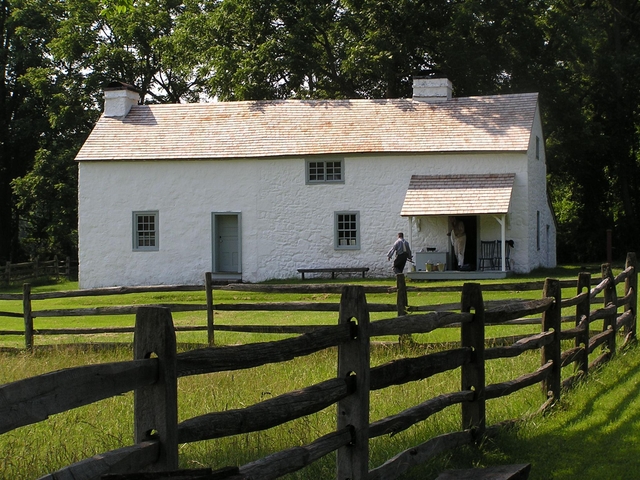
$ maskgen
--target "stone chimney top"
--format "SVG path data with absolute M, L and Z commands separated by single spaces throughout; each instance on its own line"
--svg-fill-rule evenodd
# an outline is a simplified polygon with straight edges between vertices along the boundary
M 421 101 L 433 103 L 446 101 L 452 99 L 452 85 L 451 81 L 444 77 L 428 76 L 419 76 L 413 78 L 413 99 Z
M 132 106 L 138 104 L 140 100 L 139 90 L 134 86 L 124 83 L 115 81 L 117 82 L 111 82 L 104 90 L 104 117 L 125 117 L 129 112 Z

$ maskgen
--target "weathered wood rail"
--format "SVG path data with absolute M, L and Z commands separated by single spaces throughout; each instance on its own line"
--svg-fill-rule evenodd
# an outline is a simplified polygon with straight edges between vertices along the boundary
M 178 445 L 265 429 L 321 410 L 336 403 L 336 430 L 305 446 L 289 448 L 242 466 L 230 466 L 206 478 L 272 479 L 300 469 L 331 452 L 337 451 L 337 479 L 395 479 L 416 465 L 455 447 L 476 442 L 499 425 L 489 427 L 485 424 L 487 401 L 539 383 L 547 397 L 543 407 L 559 400 L 563 386 L 568 387 L 578 378 L 586 378 L 590 369 L 615 355 L 618 338 L 623 338 L 622 346 L 636 339 L 637 275 L 635 254 L 629 254 L 625 270 L 614 278 L 608 265 L 603 266 L 603 280 L 591 291 L 588 273 L 579 276 L 576 293 L 563 300 L 561 283 L 552 279 L 545 280 L 541 300 L 504 302 L 486 310 L 480 284 L 466 284 L 462 287 L 460 312 L 433 312 L 402 316 L 371 322 L 363 286 L 343 286 L 337 324 L 276 342 L 199 349 L 177 354 L 175 331 L 169 308 L 142 306 L 136 313 L 133 361 L 72 368 L 0 386 L 0 433 L 45 420 L 50 415 L 134 390 L 134 444 L 81 461 L 40 478 L 48 480 L 116 478 L 108 475 L 146 471 L 171 472 L 178 469 Z M 330 347 L 337 347 L 337 374 L 335 378 L 240 409 L 207 414 L 177 423 L 177 377 L 249 368 L 309 354 Z M 426 378 L 460 368 L 461 390 L 443 394 L 376 422 L 369 423 L 369 392 Z M 460 325 L 460 348 L 404 359 L 371 368 L 369 358 L 370 338 L 382 335 L 427 332 L 456 323 Z M 429 439 L 369 470 L 369 438 L 398 433 L 444 409 L 459 404 L 461 409 L 460 430 Z M 488 320 L 498 323 L 542 312 L 541 332 L 507 346 L 485 348 L 484 328 Z M 493 359 L 516 356 L 530 350 L 540 350 L 542 367 L 506 382 L 485 385 L 485 364 Z M 562 332 L 562 309 L 575 306 L 575 328 Z M 588 325 L 596 319 L 603 319 L 603 332 L 590 338 Z M 561 382 L 561 368 L 574 363 L 578 373 Z M 606 298 L 604 306 L 591 311 L 591 300 L 602 292 Z M 563 353 L 561 340 L 575 338 L 576 347 Z M 601 345 L 603 352 L 590 364 L 588 355 Z M 615 286 L 624 280 L 624 295 L 617 299 Z
M 40 277 L 49 277 L 58 279 L 62 277 L 69 279 L 77 275 L 77 261 L 72 261 L 69 255 L 61 260 L 56 254 L 53 259 L 49 260 L 15 263 L 7 261 L 3 267 L 0 267 L 0 282 L 7 284 L 18 281 L 23 281 Z

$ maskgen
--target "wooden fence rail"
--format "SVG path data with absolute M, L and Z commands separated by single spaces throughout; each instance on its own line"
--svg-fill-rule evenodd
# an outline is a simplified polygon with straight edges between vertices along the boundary
M 625 281 L 625 303 L 620 304 L 613 294 L 605 295 L 603 331 L 589 338 L 590 302 L 596 295 L 582 295 L 591 282 L 584 276 L 577 281 L 579 302 L 564 302 L 575 306 L 576 327 L 567 338 L 576 338 L 576 347 L 562 352 L 562 283 L 552 279 L 545 280 L 541 301 L 506 301 L 486 310 L 480 284 L 464 284 L 461 294 L 461 311 L 408 315 L 371 322 L 363 286 L 343 286 L 337 324 L 280 341 L 193 350 L 178 354 L 170 308 L 145 306 L 137 310 L 134 343 L 134 361 L 74 368 L 26 379 L 0 386 L 0 433 L 44 420 L 47 416 L 128 391 L 134 390 L 134 444 L 84 460 L 41 478 L 50 480 L 114 478 L 108 475 L 146 471 L 171 472 L 178 469 L 178 444 L 211 439 L 270 428 L 336 404 L 336 430 L 306 445 L 281 451 L 245 465 L 228 467 L 207 478 L 270 479 L 301 469 L 330 452 L 337 451 L 337 479 L 395 479 L 414 466 L 452 448 L 481 440 L 486 431 L 498 428 L 485 426 L 487 400 L 505 396 L 539 382 L 548 398 L 543 407 L 559 399 L 562 391 L 561 369 L 574 363 L 579 372 L 564 381 L 565 387 L 586 375 L 591 367 L 614 356 L 620 331 L 625 333 L 623 345 L 635 340 L 637 272 L 635 254 L 629 254 L 625 271 L 615 278 L 603 267 L 604 279 L 595 289 L 612 292 L 616 284 Z M 337 377 L 237 410 L 210 413 L 177 423 L 177 377 L 253 367 L 306 355 L 330 347 L 337 347 Z M 451 371 L 461 367 L 461 390 L 443 394 L 376 422 L 369 423 L 369 392 Z M 370 338 L 381 335 L 400 335 L 442 329 L 453 323 L 461 324 L 461 347 L 413 358 L 402 358 L 371 369 L 369 358 Z M 380 435 L 398 433 L 444 409 L 457 404 L 461 405 L 461 430 L 438 436 L 399 454 L 369 472 L 369 439 Z M 485 348 L 485 324 L 489 318 L 497 322 L 542 313 L 541 332 L 507 346 Z M 509 381 L 485 385 L 485 362 L 519 355 L 528 350 L 540 350 L 543 366 Z M 588 366 L 588 354 L 601 345 L 604 353 Z
M 10 284 L 11 282 L 22 281 L 42 277 L 47 277 L 59 279 L 63 277 L 69 280 L 77 275 L 77 261 L 73 261 L 68 256 L 61 260 L 56 254 L 52 260 L 46 260 L 42 261 L 38 260 L 31 262 L 13 263 L 9 261 L 5 263 L 4 267 L 0 267 L 0 283 Z

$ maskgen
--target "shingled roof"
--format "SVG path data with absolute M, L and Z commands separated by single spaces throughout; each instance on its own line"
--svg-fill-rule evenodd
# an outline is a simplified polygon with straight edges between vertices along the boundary
M 446 175 L 427 176 L 423 175 L 412 175 L 401 212 L 401 216 L 454 215 L 503 214 L 508 213 L 515 176 L 513 173 L 500 174 Z
M 230 102 L 133 106 L 125 118 L 110 118 L 102 116 L 77 156 L 77 161 L 250 158 L 323 154 L 522 151 L 527 150 L 537 105 L 538 95 L 524 94 L 455 98 L 444 102 L 430 103 L 409 99 L 367 100 L 298 100 Z

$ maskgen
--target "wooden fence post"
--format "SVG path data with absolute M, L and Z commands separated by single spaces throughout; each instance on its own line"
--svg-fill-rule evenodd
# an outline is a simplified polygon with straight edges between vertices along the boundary
M 205 272 L 205 289 L 206 293 L 207 315 L 207 328 L 208 342 L 209 346 L 214 346 L 215 341 L 214 330 L 214 306 L 213 301 L 212 278 L 212 272 Z
M 472 402 L 462 402 L 462 429 L 476 429 L 475 439 L 480 439 L 484 434 L 486 423 L 485 372 L 484 348 L 485 332 L 484 306 L 481 285 L 473 283 L 464 283 L 461 298 L 461 310 L 464 314 L 473 311 L 473 321 L 462 323 L 461 328 L 461 346 L 472 349 L 471 362 L 463 365 L 461 369 L 461 381 L 462 391 L 474 390 L 475 394 Z
M 630 251 L 627 255 L 625 268 L 633 267 L 634 270 L 632 274 L 625 279 L 625 296 L 631 292 L 631 295 L 628 302 L 624 307 L 624 311 L 632 311 L 633 319 L 630 325 L 625 329 L 626 335 L 626 342 L 636 342 L 637 316 L 637 287 L 638 283 L 637 264 L 636 254 Z
M 554 331 L 553 341 L 542 348 L 542 366 L 552 360 L 553 365 L 548 376 L 543 380 L 542 385 L 543 391 L 547 396 L 552 396 L 555 402 L 560 399 L 561 383 L 561 344 L 560 340 L 561 322 L 561 287 L 558 280 L 546 278 L 543 290 L 543 297 L 553 297 L 556 301 L 542 315 L 542 331 L 545 332 L 552 330 Z
M 31 298 L 31 285 L 26 282 L 23 286 L 23 313 L 25 329 L 25 348 L 30 351 L 33 347 L 33 330 L 34 332 L 33 323 L 32 309 Z
M 348 323 L 355 319 L 354 334 L 349 342 L 339 345 L 338 350 L 338 378 L 344 378 L 351 375 L 355 375 L 356 387 L 355 392 L 337 403 L 337 430 L 347 427 L 353 428 L 353 439 L 351 444 L 339 448 L 337 452 L 337 480 L 365 480 L 368 475 L 369 451 L 369 404 L 370 370 L 369 314 L 363 286 L 343 286 L 339 310 L 339 324 Z
M 407 314 L 408 303 L 408 299 L 406 286 L 405 275 L 403 274 L 396 274 L 397 294 L 397 312 L 398 316 L 402 316 Z
M 402 273 L 396 275 L 397 293 L 397 316 L 403 316 L 408 313 L 408 300 L 405 275 Z M 413 339 L 411 334 L 403 334 L 399 336 L 399 342 L 401 345 L 408 344 L 412 343 Z
M 580 272 L 577 281 L 577 295 L 581 294 L 586 289 L 587 296 L 582 302 L 576 305 L 575 320 L 576 326 L 580 324 L 583 319 L 586 319 L 585 330 L 577 335 L 575 339 L 575 347 L 582 347 L 584 349 L 575 363 L 576 370 L 582 373 L 583 377 L 588 376 L 589 356 L 589 333 L 590 297 L 591 274 L 587 272 Z
M 611 305 L 617 305 L 617 297 L 615 281 L 610 264 L 602 264 L 602 280 L 607 279 L 609 280 L 605 289 L 604 290 L 604 307 Z M 612 358 L 616 352 L 616 330 L 617 308 L 611 315 L 606 315 L 603 321 L 603 332 L 610 329 L 614 332 L 607 341 L 607 347 Z
M 178 464 L 177 423 L 178 419 L 177 402 L 176 338 L 170 308 L 148 306 L 137 309 L 134 339 L 134 360 L 143 359 L 157 356 L 159 364 L 159 378 L 155 384 L 136 389 L 134 393 L 134 442 L 139 443 L 153 439 L 160 440 L 160 452 L 157 462 L 148 468 L 153 471 L 177 470 Z

